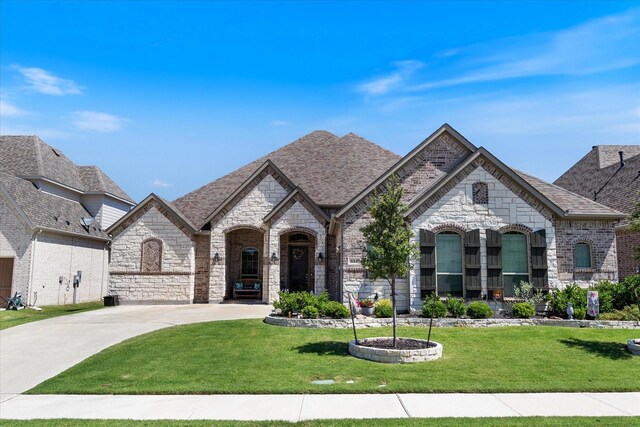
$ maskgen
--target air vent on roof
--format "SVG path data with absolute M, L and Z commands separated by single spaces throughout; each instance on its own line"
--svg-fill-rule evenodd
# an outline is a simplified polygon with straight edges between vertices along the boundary
M 52 147 L 52 150 L 54 154 L 58 157 L 60 157 L 61 154 L 56 149 Z

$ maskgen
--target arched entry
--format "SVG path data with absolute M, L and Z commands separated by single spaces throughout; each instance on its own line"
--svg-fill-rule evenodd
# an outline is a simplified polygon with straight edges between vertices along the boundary
M 281 268 L 280 275 L 281 288 L 292 292 L 297 291 L 305 291 L 314 292 L 315 277 L 314 273 L 315 269 L 315 248 L 316 240 L 313 234 L 302 231 L 293 231 L 281 235 L 280 239 L 281 257 Z

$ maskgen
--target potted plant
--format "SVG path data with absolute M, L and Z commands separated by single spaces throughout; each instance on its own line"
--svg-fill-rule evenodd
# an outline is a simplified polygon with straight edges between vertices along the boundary
M 357 304 L 360 308 L 363 315 L 369 316 L 373 315 L 374 300 L 370 299 L 360 299 L 362 300 L 358 300 Z

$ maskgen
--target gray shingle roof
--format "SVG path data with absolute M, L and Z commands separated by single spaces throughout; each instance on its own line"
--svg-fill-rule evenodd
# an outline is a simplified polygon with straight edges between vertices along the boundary
M 640 200 L 640 145 L 602 145 L 595 147 L 553 183 L 566 189 L 625 213 L 630 214 L 635 206 Z M 621 167 L 618 151 L 623 151 L 625 165 Z
M 340 206 L 346 203 L 385 171 L 401 157 L 352 133 L 340 138 L 326 131 L 315 131 L 212 182 L 174 201 L 174 205 L 186 215 L 194 223 L 201 227 L 206 217 L 210 214 L 237 188 L 267 160 L 271 160 L 293 183 L 303 189 L 315 203 L 321 206 Z
M 19 177 L 43 177 L 83 192 L 90 191 L 105 192 L 134 203 L 133 199 L 128 195 L 103 172 L 98 168 L 94 166 L 79 167 L 69 159 L 59 150 L 46 144 L 38 136 L 16 136 L 2 135 L 0 139 L 0 172 Z
M 83 236 L 91 238 L 109 239 L 108 235 L 97 227 L 93 225 L 86 229 L 80 224 L 80 219 L 84 217 L 91 217 L 91 215 L 80 203 L 44 192 L 39 190 L 29 181 L 0 172 L 0 186 L 4 189 L 11 200 L 24 214 L 35 227 L 49 229 Z

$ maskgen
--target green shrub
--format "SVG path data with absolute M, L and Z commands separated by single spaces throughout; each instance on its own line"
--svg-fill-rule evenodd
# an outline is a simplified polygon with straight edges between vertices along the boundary
M 467 313 L 471 318 L 478 319 L 490 318 L 493 314 L 493 312 L 488 305 L 480 301 L 476 301 L 471 303 L 467 308 Z
M 604 313 L 599 316 L 598 319 L 603 320 L 613 320 L 636 321 L 640 321 L 640 309 L 636 305 L 624 307 L 622 310 L 615 310 L 609 313 Z
M 350 313 L 348 309 L 342 304 L 336 301 L 329 301 L 323 305 L 323 314 L 328 317 L 336 319 L 348 317 Z
M 587 300 L 587 289 L 580 288 L 576 283 L 570 284 L 561 290 L 557 290 L 549 295 L 549 301 L 552 309 L 555 315 L 566 318 L 567 317 L 566 310 L 569 302 L 571 302 L 574 309 L 574 314 L 576 309 L 582 309 L 586 310 Z
M 377 302 L 374 307 L 374 316 L 381 318 L 389 318 L 393 316 L 393 309 L 391 301 L 387 299 L 382 299 Z
M 580 320 L 584 320 L 586 316 L 586 309 L 582 308 L 579 308 L 574 310 L 574 318 Z
M 422 309 L 422 313 L 424 317 L 444 318 L 447 314 L 447 308 L 443 302 L 434 294 L 425 298 Z
M 447 299 L 446 308 L 450 314 L 454 317 L 458 318 L 466 314 L 466 306 L 464 302 L 464 299 L 460 298 L 453 298 L 451 297 Z
M 638 297 L 637 293 L 640 293 L 640 275 L 634 275 L 626 278 L 623 282 L 617 283 L 606 281 L 601 281 L 593 288 L 599 292 L 600 308 L 600 312 L 604 313 L 616 310 L 622 310 L 625 306 L 638 305 Z
M 512 313 L 513 317 L 520 318 L 532 318 L 535 314 L 535 309 L 532 304 L 526 302 L 522 302 L 524 303 L 519 303 L 513 304 L 512 309 Z
M 315 319 L 319 317 L 319 312 L 317 308 L 313 306 L 305 306 L 301 311 L 302 316 L 305 318 Z
M 325 290 L 318 296 L 305 291 L 301 292 L 293 292 L 285 291 L 279 292 L 279 300 L 273 303 L 274 308 L 280 309 L 283 315 L 288 315 L 291 313 L 301 313 L 305 307 L 315 307 L 319 313 L 322 313 L 324 305 L 330 301 L 328 292 Z

